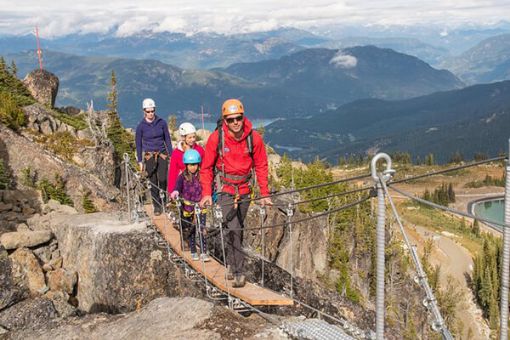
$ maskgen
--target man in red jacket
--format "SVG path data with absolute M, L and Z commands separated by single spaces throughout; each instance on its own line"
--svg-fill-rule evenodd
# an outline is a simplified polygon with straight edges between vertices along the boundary
M 222 131 L 217 130 L 212 133 L 206 144 L 205 154 L 200 172 L 200 177 L 202 188 L 202 199 L 200 203 L 202 207 L 212 205 L 212 196 L 213 181 L 215 177 L 219 179 L 216 189 L 218 193 L 218 204 L 221 206 L 227 229 L 225 236 L 227 245 L 226 249 L 229 280 L 235 279 L 233 287 L 242 287 L 246 284 L 243 272 L 244 254 L 242 250 L 242 243 L 243 235 L 240 229 L 244 227 L 244 221 L 250 204 L 248 200 L 252 189 L 250 184 L 254 170 L 262 198 L 259 204 L 266 205 L 271 205 L 268 186 L 268 167 L 267 156 L 262 138 L 259 133 L 252 129 L 252 123 L 245 117 L 243 104 L 238 99 L 228 99 L 223 103 L 222 110 L 223 121 L 221 127 Z

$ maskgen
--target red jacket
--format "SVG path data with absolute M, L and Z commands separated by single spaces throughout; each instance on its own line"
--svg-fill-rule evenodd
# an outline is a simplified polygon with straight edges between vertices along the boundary
M 182 140 L 177 145 L 177 146 L 173 151 L 171 155 L 170 166 L 168 174 L 167 186 L 167 190 L 170 194 L 174 190 L 178 175 L 185 169 L 185 164 L 184 166 L 183 159 L 184 151 L 182 147 Z M 204 149 L 199 145 L 195 143 L 193 148 L 198 151 L 203 161 L 204 157 Z
M 222 124 L 224 140 L 223 160 L 217 154 L 217 148 L 219 140 L 219 136 L 218 131 L 214 131 L 209 138 L 206 145 L 205 156 L 201 163 L 200 177 L 203 197 L 212 195 L 212 189 L 214 173 L 213 169 L 216 165 L 217 170 L 221 170 L 223 162 L 225 173 L 230 175 L 241 176 L 245 176 L 249 174 L 252 168 L 254 168 L 261 195 L 264 196 L 269 196 L 268 183 L 268 165 L 267 156 L 262 138 L 259 133 L 254 130 L 252 131 L 253 147 L 253 160 L 249 153 L 246 138 L 252 129 L 252 123 L 245 117 L 243 128 L 244 132 L 240 140 L 236 140 L 229 132 L 226 123 Z M 246 194 L 250 193 L 249 183 L 241 181 L 234 181 L 223 178 L 223 187 L 219 191 L 231 194 L 235 194 L 235 187 L 227 183 L 239 184 L 239 194 Z

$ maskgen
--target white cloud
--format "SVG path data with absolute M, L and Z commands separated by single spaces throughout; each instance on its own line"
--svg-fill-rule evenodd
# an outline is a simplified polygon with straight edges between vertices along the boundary
M 367 0 L 363 1 L 343 0 L 317 0 L 299 5 L 293 0 L 187 0 L 148 0 L 143 2 L 131 0 L 92 0 L 84 1 L 77 0 L 70 2 L 66 0 L 23 0 L 23 6 L 12 0 L 0 0 L 0 33 L 26 33 L 31 31 L 36 23 L 40 26 L 41 34 L 48 36 L 62 35 L 70 33 L 106 32 L 113 27 L 118 27 L 118 35 L 128 35 L 140 30 L 191 32 L 203 31 L 207 32 L 232 33 L 247 32 L 293 26 L 300 28 L 334 24 L 393 25 L 402 25 L 431 23 L 451 25 L 470 22 L 481 23 L 492 23 L 508 19 L 510 15 L 510 2 L 506 0 L 431 0 L 427 1 L 409 0 Z
M 342 51 L 338 51 L 335 55 L 330 61 L 329 63 L 334 65 L 336 67 L 347 69 L 353 68 L 356 67 L 357 63 L 357 58 L 353 56 L 346 54 L 345 55 Z

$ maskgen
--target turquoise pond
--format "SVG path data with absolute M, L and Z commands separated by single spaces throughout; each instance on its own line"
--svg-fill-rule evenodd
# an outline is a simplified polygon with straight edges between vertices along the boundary
M 501 223 L 504 223 L 504 199 L 500 198 L 501 199 L 495 199 L 477 202 L 473 206 L 473 211 L 475 215 L 486 219 Z

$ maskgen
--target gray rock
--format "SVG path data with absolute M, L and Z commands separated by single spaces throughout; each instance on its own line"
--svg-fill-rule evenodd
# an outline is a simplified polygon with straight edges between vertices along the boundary
M 48 323 L 52 319 L 58 316 L 57 312 L 54 307 L 52 302 L 48 298 L 39 297 L 32 299 L 28 299 L 18 303 L 15 305 L 0 312 L 0 326 L 4 327 L 11 331 L 22 329 L 33 329 Z
M 27 287 L 31 294 L 34 295 L 44 294 L 48 289 L 45 282 L 45 278 L 42 270 L 34 254 L 29 249 L 23 248 L 19 248 L 14 253 L 9 256 L 12 262 L 12 273 L 14 281 L 20 286 Z
M 52 237 L 52 233 L 49 231 L 25 231 L 23 232 L 15 232 L 5 233 L 0 236 L 0 243 L 7 249 L 15 249 L 23 247 L 32 247 L 48 242 Z
M 51 291 L 46 293 L 45 297 L 50 298 L 52 302 L 60 317 L 62 318 L 66 318 L 77 314 L 78 310 L 67 302 L 69 298 L 68 294 L 61 292 L 55 292 Z
M 45 246 L 43 247 L 39 247 L 33 250 L 33 252 L 37 257 L 40 261 L 42 263 L 49 263 L 51 260 L 51 253 L 50 248 L 49 246 Z
M 59 79 L 53 74 L 45 70 L 36 69 L 28 74 L 23 81 L 34 98 L 41 104 L 51 106 L 49 107 L 54 107 L 55 100 L 58 92 L 59 83 Z
M 64 214 L 77 214 L 77 210 L 74 208 L 70 206 L 59 204 L 61 203 L 55 200 L 51 199 L 47 202 L 47 203 L 43 208 L 43 212 L 54 212 Z
M 48 285 L 51 291 L 61 291 L 66 293 L 71 294 L 77 281 L 77 274 L 76 272 L 60 268 L 50 271 L 46 274 L 48 279 Z
M 12 264 L 11 260 L 8 256 L 7 252 L 1 245 L 0 247 L 0 310 L 19 301 L 28 296 L 28 289 L 22 289 L 22 287 L 17 286 L 12 275 Z
M 16 231 L 21 232 L 27 232 L 31 231 L 27 224 L 25 223 L 19 223 L 16 227 Z
M 36 230 L 34 231 L 41 230 L 50 230 L 50 220 L 52 216 L 51 215 L 47 215 L 35 214 L 26 221 L 27 224 L 31 230 Z
M 130 339 L 134 340 L 149 339 L 221 339 L 220 335 L 213 331 L 202 327 L 203 323 L 210 318 L 214 318 L 212 303 L 194 298 L 165 298 L 154 299 L 141 310 L 117 317 L 110 317 L 103 315 L 89 316 L 80 322 L 69 322 L 59 327 L 47 331 L 31 332 L 24 331 L 13 335 L 12 339 L 46 339 L 50 340 L 79 339 Z
M 57 249 L 55 249 L 51 254 L 51 259 L 53 260 L 61 257 L 61 254 L 59 250 Z
M 0 202 L 0 212 L 8 211 L 12 210 L 13 206 L 13 204 L 11 203 L 6 203 Z
M 63 262 L 63 258 L 61 257 L 57 257 L 59 258 L 52 258 L 52 259 L 49 263 L 49 264 L 53 269 L 57 269 L 62 267 Z
M 94 196 L 94 204 L 102 211 L 117 209 L 119 203 L 112 200 L 120 196 L 119 189 L 114 187 L 115 174 L 112 170 L 115 166 L 113 145 L 102 147 L 80 149 L 80 153 L 87 153 L 86 150 L 90 149 L 90 159 L 87 157 L 87 168 L 81 168 L 73 164 L 64 161 L 47 150 L 41 145 L 29 139 L 34 137 L 22 132 L 24 136 L 13 132 L 4 126 L 0 125 L 0 139 L 4 141 L 6 154 L 9 160 L 9 165 L 18 183 L 22 182 L 20 177 L 22 170 L 27 167 L 27 159 L 30 160 L 30 168 L 38 174 L 38 178 L 53 180 L 56 174 L 60 174 L 66 181 L 66 192 L 72 198 L 77 210 L 83 209 L 81 204 L 84 189 L 92 192 Z M 51 115 L 46 108 L 38 103 L 22 108 L 29 118 L 36 111 L 41 111 L 41 115 Z M 31 194 L 30 200 L 34 202 L 33 208 L 39 212 L 42 205 L 38 200 L 38 196 L 32 190 L 28 190 Z M 6 220 L 0 216 L 0 221 Z
M 0 326 L 0 335 L 2 335 L 8 333 L 8 332 L 9 331 L 4 328 Z
M 180 294 L 191 289 L 189 284 L 183 284 L 177 269 L 167 259 L 162 249 L 158 248 L 153 237 L 144 224 L 130 224 L 119 220 L 117 216 L 104 213 L 62 216 L 52 219 L 52 228 L 57 238 L 65 269 L 77 272 L 79 278 L 77 289 L 78 306 L 80 310 L 88 312 L 128 312 L 159 296 Z

